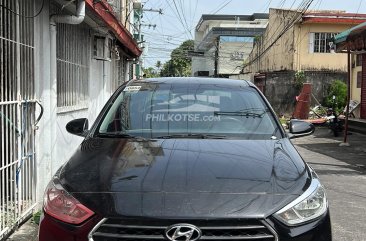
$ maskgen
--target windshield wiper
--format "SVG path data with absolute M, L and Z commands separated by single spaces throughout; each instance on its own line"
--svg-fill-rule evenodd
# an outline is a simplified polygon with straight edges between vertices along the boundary
M 101 137 L 116 138 L 133 138 L 133 139 L 137 138 L 141 138 L 141 137 L 130 135 L 125 133 L 117 132 L 107 132 L 105 133 L 99 133 L 95 136 Z
M 167 139 L 184 138 L 188 138 L 205 139 L 226 139 L 226 136 L 224 135 L 205 134 L 196 134 L 189 133 L 185 134 L 176 134 L 161 136 L 155 137 L 158 139 Z
M 214 115 L 221 115 L 234 116 L 238 116 L 253 117 L 257 117 L 262 118 L 263 116 L 266 112 L 258 113 L 246 111 L 226 111 L 228 112 L 222 111 L 214 111 Z

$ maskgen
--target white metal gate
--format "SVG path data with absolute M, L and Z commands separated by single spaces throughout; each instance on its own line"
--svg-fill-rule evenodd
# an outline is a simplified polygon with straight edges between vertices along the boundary
M 26 0 L 0 0 L 0 120 L 0 231 L 0 241 L 20 222 L 31 213 L 36 204 L 36 169 L 35 140 L 35 113 L 36 103 L 34 96 L 34 18 L 23 16 L 32 16 L 34 13 L 34 1 Z

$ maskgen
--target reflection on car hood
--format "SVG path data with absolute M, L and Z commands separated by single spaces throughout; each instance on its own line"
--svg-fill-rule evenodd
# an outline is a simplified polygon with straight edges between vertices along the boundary
M 91 138 L 84 141 L 76 152 L 60 173 L 60 180 L 64 187 L 89 208 L 104 216 L 116 216 L 120 215 L 131 216 L 166 217 L 216 217 L 259 217 L 268 216 L 303 193 L 310 181 L 310 175 L 305 164 L 288 139 L 274 140 L 230 140 L 184 139 L 144 140 Z

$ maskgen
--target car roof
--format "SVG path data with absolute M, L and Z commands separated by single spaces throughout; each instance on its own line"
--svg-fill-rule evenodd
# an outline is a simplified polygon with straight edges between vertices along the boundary
M 150 78 L 137 80 L 133 80 L 130 84 L 137 83 L 146 83 L 167 84 L 215 84 L 221 84 L 233 86 L 255 86 L 249 81 L 245 80 L 241 80 L 224 78 L 217 78 L 197 77 L 165 77 L 161 78 Z

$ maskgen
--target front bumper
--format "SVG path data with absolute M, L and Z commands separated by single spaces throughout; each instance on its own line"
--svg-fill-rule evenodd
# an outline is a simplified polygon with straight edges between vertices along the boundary
M 301 226 L 291 227 L 285 225 L 273 218 L 265 219 L 266 223 L 270 226 L 277 235 L 277 241 L 332 241 L 331 225 L 329 209 L 326 214 L 314 221 Z M 81 241 L 88 241 L 88 235 L 93 228 L 100 222 L 101 218 L 94 216 L 85 222 L 78 226 L 63 223 L 46 214 L 44 214 L 41 219 L 39 231 L 39 241 L 62 241 L 66 240 Z

